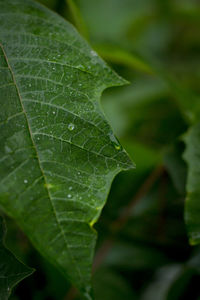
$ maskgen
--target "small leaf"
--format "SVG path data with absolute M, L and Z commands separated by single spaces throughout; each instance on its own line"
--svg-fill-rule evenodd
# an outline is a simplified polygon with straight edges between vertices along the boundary
M 1 91 L 0 106 L 0 152 L 1 156 L 0 165 L 1 180 L 0 185 L 0 203 L 5 213 L 14 218 L 28 236 L 34 245 L 46 258 L 60 269 L 82 292 L 82 298 L 91 299 L 91 268 L 96 239 L 96 233 L 92 226 L 97 220 L 105 203 L 114 176 L 122 170 L 132 168 L 133 164 L 115 137 L 102 112 L 99 102 L 102 91 L 109 86 L 120 85 L 127 83 L 108 67 L 79 35 L 73 27 L 60 17 L 40 5 L 30 0 L 0 0 L 0 87 Z
M 190 238 L 190 243 L 193 245 L 200 243 L 200 217 L 199 219 L 200 213 L 200 175 L 200 122 L 190 129 L 184 139 L 186 144 L 186 149 L 184 155 L 184 157 L 188 165 L 188 170 L 187 187 L 186 185 L 187 193 L 187 197 L 185 207 L 185 219 L 189 236 Z
M 0 218 L 0 299 L 3 300 L 7 300 L 9 297 L 11 293 L 13 287 L 22 280 L 33 273 L 34 270 L 24 265 L 24 264 L 17 260 L 15 256 L 6 248 L 4 244 L 5 232 L 5 225 L 3 220 L 1 216 Z

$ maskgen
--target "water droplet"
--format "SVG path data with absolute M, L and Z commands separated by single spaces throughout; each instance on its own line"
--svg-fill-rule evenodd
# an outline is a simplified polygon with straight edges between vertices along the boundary
M 29 87 L 31 87 L 31 84 L 28 84 Z
M 29 182 L 28 181 L 27 179 L 24 179 L 24 182 L 25 184 Z
M 71 187 L 70 185 L 69 190 L 72 190 L 72 186 Z
M 73 196 L 70 194 L 68 194 L 67 197 L 70 198 Z
M 112 132 L 110 132 L 109 135 L 110 139 L 116 150 L 120 150 L 121 148 L 121 146 L 116 138 Z
M 114 145 L 116 150 L 120 150 L 121 147 L 119 147 L 121 146 L 116 144 Z
M 54 70 L 55 70 L 55 67 L 51 68 Z
M 78 175 L 80 175 L 80 172 L 78 172 Z
M 92 51 L 90 52 L 92 56 L 97 56 L 97 54 L 94 50 L 90 50 Z
M 53 115 L 54 114 L 57 112 L 53 111 Z
M 77 68 L 84 70 L 85 69 L 83 65 L 77 65 Z
M 75 127 L 73 123 L 71 123 L 68 125 L 68 129 L 71 131 L 74 130 L 74 126 Z
M 6 145 L 5 148 L 5 152 L 8 153 L 12 152 L 11 148 Z

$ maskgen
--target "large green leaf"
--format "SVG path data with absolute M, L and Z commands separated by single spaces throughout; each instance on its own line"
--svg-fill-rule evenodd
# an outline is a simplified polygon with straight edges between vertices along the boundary
M 0 78 L 1 82 L 0 115 L 0 172 L 1 176 L 0 189 L 0 203 L 3 210 L 9 215 L 14 218 L 29 237 L 35 247 L 47 258 L 53 263 L 80 289 L 88 300 L 90 296 L 91 267 L 96 239 L 96 233 L 92 226 L 97 220 L 103 207 L 113 179 L 116 174 L 133 166 L 127 155 L 115 137 L 102 112 L 99 103 L 100 95 L 106 87 L 125 84 L 124 80 L 114 73 L 96 54 L 69 23 L 40 5 L 28 0 L 0 0 Z
M 196 244 L 200 243 L 200 122 L 190 129 L 186 136 L 185 135 L 186 150 L 184 154 L 184 157 L 187 162 L 188 166 L 188 171 L 187 188 L 186 186 L 187 192 L 187 197 L 185 207 L 185 219 L 187 226 L 188 233 L 190 238 L 190 244 Z
M 30 268 L 26 266 L 17 260 L 15 256 L 4 246 L 5 229 L 5 225 L 3 220 L 1 216 L 0 219 L 0 299 L 3 300 L 7 300 L 11 292 L 13 287 L 19 282 L 25 278 L 33 273 L 33 269 Z

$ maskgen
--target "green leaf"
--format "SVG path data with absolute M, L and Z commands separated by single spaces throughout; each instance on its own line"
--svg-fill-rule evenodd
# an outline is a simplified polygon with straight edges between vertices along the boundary
M 91 299 L 91 268 L 96 239 L 96 232 L 92 227 L 97 220 L 105 203 L 114 176 L 122 170 L 126 170 L 134 166 L 114 135 L 101 109 L 99 102 L 102 91 L 107 87 L 127 83 L 106 65 L 79 35 L 75 29 L 64 20 L 40 5 L 28 0 L 0 0 L 0 64 L 1 94 L 0 103 L 1 107 L 0 116 L 0 152 L 1 156 L 0 167 L 1 180 L 0 185 L 0 203 L 5 213 L 14 218 L 28 236 L 36 248 L 51 262 L 55 265 L 82 291 L 83 297 Z
M 186 190 L 187 188 L 187 197 L 185 207 L 185 219 L 189 236 L 190 238 L 190 243 L 193 245 L 200 243 L 200 217 L 199 219 L 200 211 L 200 200 L 199 202 L 200 196 L 200 122 L 190 129 L 184 138 L 186 145 L 186 149 L 184 155 L 184 157 L 188 165 L 188 174 Z
M 33 273 L 34 270 L 24 265 L 24 264 L 17 260 L 15 256 L 6 248 L 4 244 L 5 234 L 6 230 L 5 229 L 5 225 L 2 217 L 0 217 L 0 299 L 3 300 L 7 300 L 9 297 L 11 293 L 13 287 L 22 280 Z

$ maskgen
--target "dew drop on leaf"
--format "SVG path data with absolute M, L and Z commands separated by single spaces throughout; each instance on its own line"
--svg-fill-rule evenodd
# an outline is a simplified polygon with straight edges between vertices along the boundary
M 118 142 L 118 141 L 112 132 L 109 134 L 109 135 L 111 142 L 114 146 L 116 150 L 120 150 L 121 148 L 121 146 Z
M 27 179 L 24 179 L 24 182 L 25 184 L 29 182 L 28 181 Z
M 12 152 L 11 148 L 6 145 L 5 148 L 5 152 L 7 153 L 11 153 Z
M 67 197 L 70 198 L 73 196 L 70 194 L 68 194 Z
M 90 50 L 92 51 L 90 52 L 92 56 L 97 56 L 97 54 L 94 50 Z
M 121 146 L 116 144 L 114 145 L 116 150 L 120 150 L 121 147 L 119 147 Z
M 73 123 L 71 123 L 68 125 L 68 129 L 71 131 L 74 130 L 74 126 L 75 127 Z

